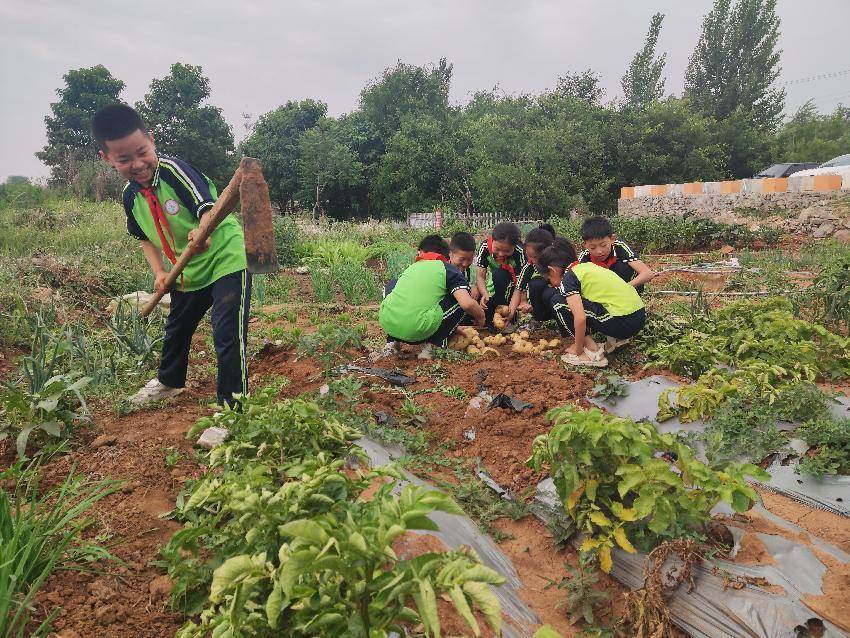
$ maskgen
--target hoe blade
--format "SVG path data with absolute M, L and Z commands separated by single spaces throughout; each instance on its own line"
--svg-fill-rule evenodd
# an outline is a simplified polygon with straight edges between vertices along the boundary
M 242 175 L 240 190 L 241 209 L 248 271 L 254 274 L 262 274 L 275 272 L 279 269 L 272 220 L 272 211 L 267 184 L 262 174 L 260 161 L 252 158 L 243 158 L 240 167 Z

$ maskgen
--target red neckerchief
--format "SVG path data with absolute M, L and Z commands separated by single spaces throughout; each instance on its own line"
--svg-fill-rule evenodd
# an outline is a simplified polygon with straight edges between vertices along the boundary
M 425 252 L 416 256 L 415 261 L 428 260 L 439 260 L 444 262 L 448 262 L 448 259 L 443 255 L 439 253 L 433 252 Z
M 517 279 L 514 267 L 503 258 L 498 258 L 494 255 L 492 246 L 493 242 L 492 236 L 488 236 L 487 241 L 487 246 L 490 257 L 494 259 L 495 262 L 499 264 L 500 268 L 506 270 L 511 275 L 512 281 L 515 285 Z
M 177 246 L 174 237 L 159 201 L 152 187 L 141 188 L 141 192 L 147 200 L 149 207 L 161 244 L 164 253 L 171 263 L 175 265 L 177 260 L 172 245 Z M 163 225 L 171 240 L 171 244 L 167 240 L 163 231 Z M 181 288 L 185 287 L 184 286 L 183 276 L 181 272 Z
M 608 269 L 616 263 L 617 259 L 616 251 L 613 247 L 612 250 L 608 257 L 602 260 L 597 260 L 591 255 L 589 255 L 591 263 L 604 268 Z

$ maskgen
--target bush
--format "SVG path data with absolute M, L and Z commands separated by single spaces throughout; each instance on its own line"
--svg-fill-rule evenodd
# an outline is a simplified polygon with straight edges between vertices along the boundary
M 19 177 L 9 177 L 4 184 L 0 185 L 0 208 L 22 209 L 39 207 L 43 205 L 49 197 L 46 189 L 31 183 L 27 178 Z
M 611 551 L 615 544 L 628 552 L 635 553 L 635 546 L 645 552 L 664 540 L 688 536 L 702 536 L 712 508 L 720 501 L 730 503 L 735 511 L 746 511 L 756 497 L 756 491 L 745 481 L 748 475 L 760 480 L 769 478 L 768 474 L 754 465 L 729 465 L 721 472 L 715 472 L 696 459 L 691 449 L 668 434 L 660 434 L 653 425 L 614 417 L 596 409 L 584 412 L 570 406 L 551 410 L 548 416 L 554 422 L 550 432 L 535 439 L 528 465 L 537 472 L 548 468 L 566 513 L 587 536 L 580 550 L 598 555 L 602 571 L 609 572 L 612 566 Z M 664 458 L 668 455 L 675 459 L 672 463 Z
M 290 266 L 298 263 L 298 259 L 296 252 L 296 247 L 299 243 L 300 233 L 296 220 L 290 215 L 275 215 L 273 218 L 273 225 L 275 236 L 278 261 L 282 266 Z

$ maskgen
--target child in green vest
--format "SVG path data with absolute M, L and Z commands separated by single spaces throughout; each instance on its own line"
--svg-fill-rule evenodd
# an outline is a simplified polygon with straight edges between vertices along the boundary
M 615 272 L 592 263 L 579 263 L 573 244 L 564 238 L 559 238 L 539 255 L 536 266 L 538 270 L 558 292 L 551 296 L 552 308 L 561 328 L 561 333 L 574 336 L 575 342 L 561 358 L 568 364 L 601 367 L 608 366 L 604 349 L 591 338 L 590 333 L 596 331 L 616 340 L 629 339 L 641 330 L 646 320 L 646 314 L 643 302 L 634 287 L 621 279 Z
M 210 308 L 218 364 L 217 397 L 219 404 L 235 405 L 234 394 L 248 392 L 246 345 L 252 277 L 247 272 L 243 233 L 240 225 L 231 215 L 220 223 L 204 246 L 196 251 L 171 293 L 170 311 L 166 323 L 158 375 L 130 399 L 140 405 L 181 394 L 185 386 L 191 340 L 200 321 Z M 129 235 L 136 238 L 154 274 L 154 287 L 157 292 L 165 292 L 166 271 L 162 254 L 173 264 L 190 245 L 203 215 L 212 208 L 217 197 L 216 188 L 206 176 L 181 159 L 157 153 L 154 141 L 137 112 L 127 105 L 118 103 L 99 109 L 92 121 L 92 133 L 100 148 L 100 156 L 128 181 L 122 194 Z
M 510 304 L 513 293 L 516 288 L 519 273 L 526 264 L 523 248 L 520 244 L 521 235 L 518 227 L 510 222 L 501 222 L 493 228 L 491 235 L 480 244 L 476 257 L 477 273 L 476 284 L 480 292 L 480 304 L 485 311 L 486 325 L 493 330 L 493 319 L 497 306 Z M 516 315 L 516 306 L 504 320 L 510 325 Z M 489 270 L 493 289 L 488 286 L 487 276 Z
M 484 309 L 471 298 L 469 291 L 469 284 L 461 271 L 449 262 L 449 244 L 438 235 L 428 235 L 419 243 L 416 261 L 404 271 L 398 279 L 387 283 L 377 319 L 388 336 L 386 346 L 377 358 L 390 355 L 397 351 L 400 343 L 423 344 L 419 359 L 428 359 L 432 357 L 433 346 L 445 347 L 449 338 L 458 326 L 466 313 L 471 315 L 476 326 L 484 326 Z

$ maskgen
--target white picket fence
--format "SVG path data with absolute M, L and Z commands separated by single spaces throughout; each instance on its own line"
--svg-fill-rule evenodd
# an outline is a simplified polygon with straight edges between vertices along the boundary
M 540 221 L 506 213 L 490 212 L 486 213 L 476 213 L 471 215 L 451 214 L 452 217 L 472 227 L 488 229 L 503 221 L 511 221 L 519 225 L 528 224 L 539 224 Z M 439 209 L 435 211 L 409 214 L 407 218 L 407 226 L 416 229 L 432 229 L 439 230 L 447 220 Z

